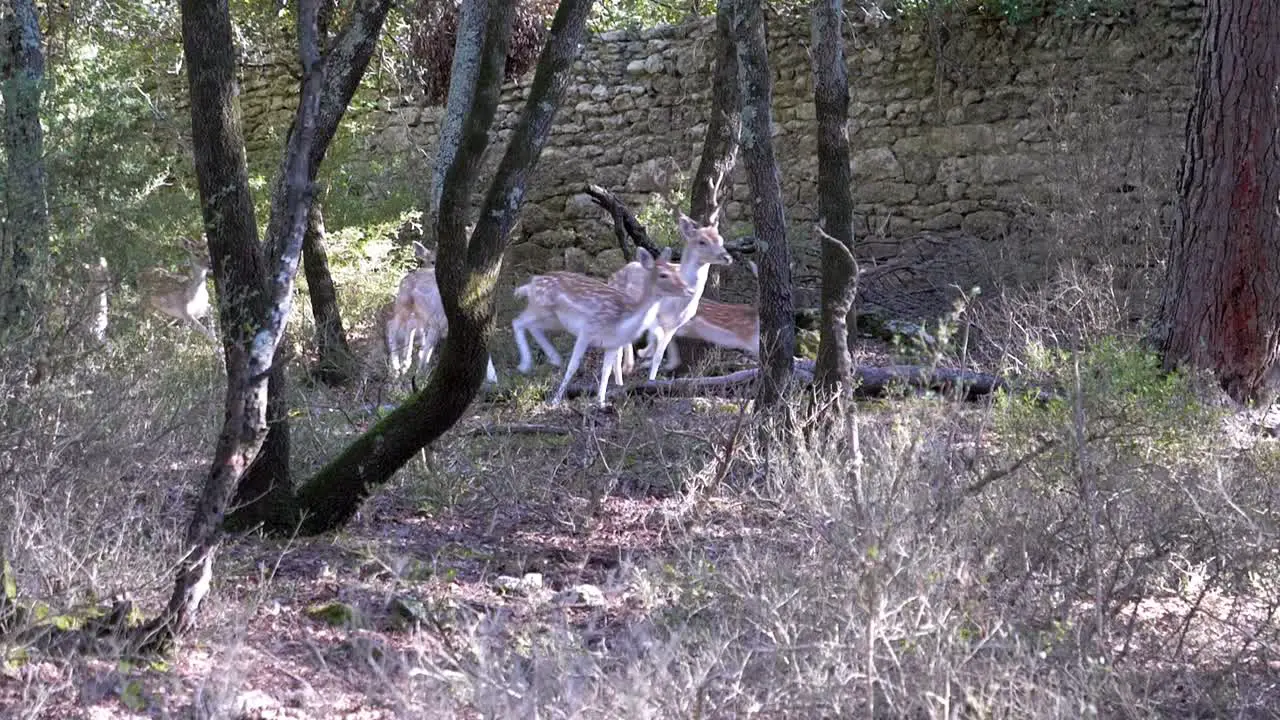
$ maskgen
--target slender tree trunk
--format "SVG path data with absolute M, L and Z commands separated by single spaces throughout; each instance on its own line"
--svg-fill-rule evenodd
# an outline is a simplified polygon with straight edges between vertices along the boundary
M 325 242 L 325 229 L 320 202 L 314 201 L 310 209 L 308 225 L 303 244 L 303 260 L 312 311 L 315 322 L 315 340 L 318 358 L 318 364 L 314 373 L 315 377 L 326 384 L 335 386 L 347 384 L 354 376 L 355 359 L 350 349 L 342 322 L 336 291 L 329 268 Z
M 409 458 L 453 426 L 470 405 L 484 378 L 494 306 L 494 292 L 502 256 L 525 195 L 525 186 L 546 141 L 584 36 L 592 0 L 561 0 L 536 70 L 529 96 L 487 193 L 477 224 L 468 244 L 463 230 L 468 202 L 497 104 L 513 10 L 510 0 L 492 1 L 478 80 L 468 109 L 449 107 L 447 113 L 465 110 L 464 132 L 458 151 L 445 176 L 437 221 L 438 253 L 437 275 L 450 330 L 439 359 L 425 388 L 355 442 L 299 491 L 300 504 L 307 514 L 306 532 L 323 532 L 346 522 L 373 488 L 387 481 Z M 455 58 L 477 51 L 460 46 Z
M 1270 404 L 1280 386 L 1280 210 L 1280 11 L 1276 0 L 1207 0 L 1197 66 L 1197 91 L 1187 121 L 1187 142 L 1180 174 L 1180 204 L 1173 234 L 1160 322 L 1156 333 L 1167 367 L 1185 365 L 1213 371 L 1227 394 L 1237 401 Z
M 742 102 L 741 147 L 752 195 L 752 211 L 756 237 L 765 247 L 759 266 L 759 293 L 761 381 L 757 401 L 762 408 L 776 404 L 786 390 L 792 374 L 796 338 L 795 334 L 790 259 L 779 174 L 771 134 L 772 87 L 765 35 L 763 0 L 735 0 L 734 36 L 738 59 Z
M 853 261 L 853 206 L 850 188 L 852 183 L 848 134 L 849 85 L 843 49 L 844 43 L 841 24 L 843 0 L 815 0 L 812 10 L 812 58 L 815 86 L 815 103 L 817 127 L 819 222 L 833 242 L 824 239 L 822 250 L 821 333 L 814 380 L 821 389 L 833 391 L 848 385 L 853 370 L 848 343 L 849 334 L 848 321 L 855 300 L 856 284 L 856 265 Z
M 239 481 L 256 457 L 267 436 L 268 379 L 274 370 L 272 363 L 287 320 L 306 221 L 312 173 L 309 167 L 322 81 L 316 25 L 318 0 L 302 0 L 299 11 L 298 34 L 304 81 L 294 128 L 285 151 L 287 184 L 284 202 L 294 210 L 288 214 L 287 240 L 272 280 L 267 278 L 258 243 L 246 167 L 242 131 L 233 100 L 238 90 L 228 0 L 181 0 L 183 38 L 191 97 L 193 147 L 202 208 L 216 278 L 235 292 L 218 291 L 228 375 L 226 412 L 209 475 L 189 526 L 173 592 L 165 613 L 144 628 L 141 641 L 146 647 L 163 647 L 190 628 L 211 585 L 213 562 L 223 537 L 222 523 Z
M 323 59 L 323 77 L 314 140 L 309 149 L 308 183 L 314 182 L 320 165 L 370 61 L 390 6 L 390 0 L 358 0 L 346 23 L 330 45 Z M 261 450 L 261 455 L 243 478 L 236 495 L 238 507 L 232 519 L 234 527 L 263 522 L 272 527 L 292 527 L 295 521 L 292 513 L 283 513 L 285 508 L 292 508 L 293 486 L 289 473 L 288 404 L 284 398 L 287 385 L 283 369 L 285 358 L 277 357 L 273 362 L 273 371 L 268 390 L 268 426 L 270 434 Z M 287 166 L 290 159 L 286 153 L 274 188 L 266 241 L 268 261 L 277 268 L 287 245 L 290 211 L 283 206 L 288 195 Z M 286 143 L 292 143 L 298 127 L 296 118 Z M 308 194 L 302 211 L 309 216 L 311 200 Z
M 38 326 L 43 315 L 49 246 L 49 222 L 40 110 L 45 68 L 38 17 L 34 0 L 8 0 L 0 10 L 0 84 L 4 107 L 4 144 L 7 163 L 4 181 L 5 226 L 0 245 L 0 327 Z
M 714 40 L 715 58 L 711 90 L 711 112 L 699 162 L 691 184 L 690 217 L 702 225 L 711 224 L 713 213 L 719 208 L 721 186 L 732 171 L 736 161 L 741 124 L 740 108 L 741 96 L 738 75 L 737 51 L 733 37 L 734 0 L 718 0 Z

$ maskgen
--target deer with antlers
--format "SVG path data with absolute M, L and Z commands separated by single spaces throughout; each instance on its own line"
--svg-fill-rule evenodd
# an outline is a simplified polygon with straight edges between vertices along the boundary
M 192 327 L 216 344 L 218 340 L 214 332 L 200 322 L 210 314 L 210 299 L 207 287 L 207 280 L 210 270 L 210 265 L 207 259 L 207 251 L 195 241 L 183 241 L 188 257 L 188 271 L 186 275 L 176 275 L 160 268 L 152 268 L 139 275 L 139 289 L 151 307 Z
M 409 369 L 415 340 L 419 347 L 415 372 L 420 372 L 427 366 L 436 346 L 448 335 L 448 323 L 435 275 L 435 254 L 416 240 L 413 244 L 415 257 L 421 265 L 402 279 L 394 302 L 391 316 L 386 325 L 386 342 L 393 378 Z M 491 383 L 497 383 L 496 371 L 490 357 L 485 380 Z
M 671 249 L 664 250 L 657 260 L 641 247 L 637 254 L 637 261 L 645 273 L 635 294 L 629 294 L 615 286 L 591 277 L 574 273 L 562 272 L 536 276 L 515 290 L 515 296 L 527 299 L 527 308 L 515 318 L 512 324 L 521 359 L 519 369 L 524 373 L 533 367 L 526 333 L 544 329 L 551 318 L 576 338 L 564 377 L 550 403 L 554 406 L 561 401 L 589 346 L 606 350 L 596 400 L 604 406 L 607 386 L 621 348 L 651 328 L 657 320 L 661 303 L 666 299 L 690 299 L 694 292 L 670 263 Z M 548 355 L 553 364 L 559 359 L 552 347 Z

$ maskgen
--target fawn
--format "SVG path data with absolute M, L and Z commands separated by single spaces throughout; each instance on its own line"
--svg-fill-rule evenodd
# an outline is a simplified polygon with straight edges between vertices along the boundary
M 143 273 L 139 280 L 140 289 L 151 307 L 193 327 L 216 344 L 218 337 L 200 321 L 210 313 L 210 300 L 206 282 L 211 268 L 202 254 L 197 254 L 195 246 L 191 243 L 185 243 L 189 252 L 189 271 L 186 276 L 176 277 L 158 268 L 153 268 Z
M 415 240 L 413 244 L 415 257 L 420 263 L 419 269 L 411 272 L 402 279 L 393 306 L 392 314 L 386 325 L 386 342 L 393 376 L 398 376 L 409 369 L 415 338 L 420 342 L 415 372 L 421 372 L 429 362 L 436 345 L 448 335 L 448 323 L 436 279 L 434 253 Z M 485 380 L 491 383 L 497 383 L 496 371 L 490 357 Z
M 641 356 L 652 356 L 649 380 L 655 380 L 664 356 L 678 329 L 695 317 L 708 278 L 711 264 L 730 265 L 732 260 L 716 227 L 717 211 L 713 212 L 708 226 L 699 227 L 693 220 L 682 214 L 678 218 L 678 229 L 686 243 L 681 262 L 673 265 L 693 293 L 690 298 L 667 298 L 661 302 L 657 322 L 648 330 L 648 343 Z M 644 269 L 637 263 L 631 262 L 615 272 L 609 283 L 634 296 L 643 280 Z M 628 342 L 623 348 L 619 358 L 621 367 L 615 368 L 620 385 L 622 371 L 629 372 L 634 366 L 634 350 Z M 670 371 L 678 365 L 678 355 L 672 346 L 671 358 L 664 368 Z
M 525 330 L 536 333 L 552 315 L 560 326 L 575 335 L 574 346 L 563 380 L 549 404 L 556 405 L 561 401 L 589 346 L 605 349 L 597 398 L 600 405 L 604 405 L 608 380 L 621 347 L 645 332 L 656 322 L 661 302 L 666 298 L 690 299 L 694 292 L 669 263 L 671 252 L 668 247 L 655 261 L 647 251 L 640 248 L 636 256 L 645 273 L 637 294 L 629 295 L 620 289 L 600 280 L 575 273 L 561 272 L 535 276 L 514 291 L 516 296 L 526 298 L 528 305 L 512 322 L 521 358 L 519 369 L 524 373 L 533 366 Z

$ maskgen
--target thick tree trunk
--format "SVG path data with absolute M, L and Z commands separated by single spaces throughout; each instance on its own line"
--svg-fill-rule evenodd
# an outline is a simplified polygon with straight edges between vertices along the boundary
M 711 91 L 711 113 L 704 138 L 700 159 L 691 184 L 690 217 L 702 225 L 710 224 L 713 214 L 719 206 L 721 186 L 731 173 L 736 161 L 741 123 L 739 108 L 741 97 L 738 75 L 737 51 L 733 38 L 734 0 L 718 0 L 714 41 L 715 58 Z
M 497 105 L 513 10 L 511 0 L 492 0 L 476 92 L 465 108 L 448 107 L 448 112 L 465 112 L 464 131 L 458 152 L 446 173 L 437 220 L 438 253 L 437 276 L 450 329 L 438 363 L 425 388 L 360 438 L 299 491 L 299 503 L 308 516 L 304 531 L 323 532 L 349 519 L 372 489 L 385 482 L 416 453 L 451 428 L 462 416 L 474 398 L 484 378 L 494 306 L 494 291 L 503 253 L 522 204 L 526 184 L 547 139 L 584 35 L 592 0 L 562 0 L 536 69 L 529 97 L 488 190 L 478 222 L 468 244 L 464 230 L 466 208 Z M 459 47 L 456 56 L 466 55 L 467 48 Z
M 757 401 L 763 408 L 777 403 L 785 391 L 792 375 L 796 339 L 795 335 L 790 258 L 779 174 L 771 134 L 772 87 L 765 35 L 763 0 L 735 0 L 734 38 L 737 51 L 742 101 L 741 148 L 752 196 L 752 215 L 757 239 L 766 245 L 759 268 L 760 357 L 763 370 Z
M 1239 402 L 1270 403 L 1280 386 L 1280 219 L 1277 202 L 1280 189 L 1280 4 L 1273 0 L 1208 0 L 1197 62 L 1197 92 L 1187 121 L 1187 142 L 1180 174 L 1180 206 L 1172 237 L 1169 266 L 1157 335 L 1167 368 L 1185 364 L 1214 372 L 1226 393 Z
M 315 339 L 318 361 L 313 374 L 319 381 L 332 386 L 345 385 L 354 377 L 355 359 L 350 349 L 342 322 L 336 291 L 329 268 L 325 242 L 325 229 L 320 202 L 314 201 L 310 209 L 308 225 L 303 244 L 303 260 L 311 306 L 315 324 Z
M 824 239 L 822 248 L 821 330 L 815 377 L 818 388 L 834 392 L 850 381 L 852 366 L 848 343 L 848 320 L 855 299 L 856 285 L 856 265 L 853 261 L 853 205 L 850 190 L 852 182 L 847 128 L 849 95 L 841 21 L 843 11 L 842 0 L 815 0 L 812 10 L 812 58 L 815 86 L 815 103 L 817 127 L 819 222 L 834 242 Z
M 4 145 L 7 162 L 4 181 L 5 227 L 0 240 L 0 327 L 37 326 L 43 313 L 49 244 L 49 222 L 40 110 L 45 68 L 38 17 L 34 0 L 8 0 L 0 11 L 0 84 L 4 107 Z
M 309 149 L 308 183 L 314 182 L 320 164 L 370 61 L 390 6 L 390 0 L 359 0 L 345 25 L 331 43 L 323 59 L 323 76 L 313 141 Z M 291 505 L 293 487 L 289 472 L 288 404 L 284 399 L 286 380 L 283 370 L 284 357 L 276 357 L 273 362 L 274 371 L 268 389 L 268 426 L 270 434 L 260 451 L 260 455 L 243 478 L 236 495 L 238 507 L 233 518 L 235 526 L 263 522 L 272 527 L 293 527 L 294 517 L 282 511 Z M 285 205 L 289 190 L 286 180 L 289 158 L 286 152 L 274 190 L 266 240 L 268 261 L 277 268 L 287 245 L 290 211 Z M 285 147 L 291 147 L 298 127 L 296 117 Z M 311 200 L 308 194 L 302 211 L 309 216 Z
M 267 436 L 268 379 L 276 369 L 271 365 L 285 326 L 305 229 L 312 174 L 309 164 L 322 82 L 316 24 L 318 0 L 302 0 L 297 23 L 304 80 L 294 129 L 286 148 L 287 204 L 294 210 L 287 215 L 287 238 L 273 279 L 268 280 L 258 245 L 241 128 L 233 100 L 238 90 L 228 0 L 181 0 L 183 38 L 191 100 L 193 146 L 202 207 L 216 280 L 226 283 L 218 292 L 228 375 L 226 413 L 207 480 L 189 526 L 173 592 L 165 613 L 144 628 L 141 642 L 148 647 L 163 647 L 190 628 L 211 585 L 213 563 L 223 536 L 222 522 L 240 480 L 256 457 Z

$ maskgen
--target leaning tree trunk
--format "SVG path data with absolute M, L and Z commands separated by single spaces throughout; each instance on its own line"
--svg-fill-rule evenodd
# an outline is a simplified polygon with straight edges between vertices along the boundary
M 320 165 L 370 61 L 390 6 L 390 0 L 359 0 L 324 55 L 319 105 L 309 156 L 308 183 L 314 182 Z M 286 380 L 284 373 L 285 358 L 278 356 L 273 360 L 271 381 L 268 387 L 268 437 L 258 457 L 241 480 L 236 496 L 237 508 L 230 522 L 234 527 L 242 527 L 262 522 L 271 527 L 291 527 L 295 524 L 292 480 L 289 474 L 288 404 L 285 398 Z M 291 211 L 287 206 L 289 157 L 286 151 L 273 192 L 266 242 L 268 262 L 278 267 L 288 244 Z M 296 119 L 287 141 L 288 147 L 300 125 Z M 309 215 L 311 198 L 306 196 L 302 210 Z
M 438 252 L 437 276 L 450 330 L 438 362 L 424 389 L 371 429 L 299 491 L 300 506 L 307 514 L 305 532 L 323 532 L 346 521 L 374 487 L 386 482 L 410 458 L 453 426 L 466 411 L 483 381 L 494 308 L 494 295 L 501 259 L 524 198 L 526 182 L 545 144 L 583 38 L 592 0 L 562 0 L 556 13 L 522 113 L 487 192 L 478 221 L 468 244 L 464 230 L 468 201 L 498 101 L 512 13 L 508 0 L 493 0 L 475 93 L 465 109 L 450 107 L 447 112 L 466 111 L 462 141 L 445 177 L 437 222 Z M 468 48 L 458 47 L 458 55 L 466 55 Z M 493 35 L 501 28 L 501 43 Z
M 4 199 L 7 215 L 0 247 L 0 327 L 38 326 L 42 312 L 49 246 L 49 225 L 40 109 L 45 67 L 38 16 L 34 0 L 9 0 L 0 12 L 0 86 L 4 107 L 4 145 L 7 164 L 4 181 Z
M 215 278 L 223 283 L 218 292 L 228 376 L 225 417 L 208 478 L 189 525 L 173 591 L 165 613 L 143 627 L 141 641 L 147 647 L 163 647 L 190 628 L 211 585 L 213 562 L 223 537 L 222 523 L 238 484 L 267 438 L 268 379 L 272 373 L 272 362 L 287 320 L 306 221 L 312 143 L 322 81 L 316 28 L 317 0 L 303 0 L 298 17 L 299 50 L 304 80 L 293 132 L 285 152 L 288 182 L 289 230 L 281 261 L 269 280 L 258 245 L 241 129 L 234 103 L 237 87 L 231 20 L 226 0 L 181 0 L 181 17 L 191 102 L 193 153 Z
M 330 271 L 325 243 L 325 228 L 320 202 L 314 200 L 309 211 L 308 225 L 303 244 L 303 261 L 311 307 L 315 323 L 315 342 L 318 359 L 313 375 L 326 385 L 337 386 L 350 382 L 355 373 L 355 360 L 347 340 L 337 299 L 337 294 Z
M 772 88 L 765 36 L 763 0 L 735 0 L 734 37 L 737 52 L 742 102 L 741 147 L 752 197 L 753 221 L 757 238 L 766 246 L 759 264 L 759 296 L 761 381 L 757 401 L 762 406 L 774 405 L 782 397 L 791 378 L 796 344 L 790 259 L 779 174 L 771 134 Z
M 855 300 L 856 282 L 856 266 L 853 262 L 853 205 L 850 190 L 852 182 L 849 154 L 848 127 L 849 92 L 841 22 L 843 0 L 815 0 L 812 10 L 812 56 L 817 127 L 819 222 L 838 244 L 825 240 L 822 245 L 821 335 L 815 370 L 815 383 L 822 389 L 836 391 L 851 380 L 852 366 L 848 343 L 849 331 L 847 324 Z
M 1275 0 L 1208 0 L 1197 62 L 1197 90 L 1187 122 L 1187 141 L 1180 174 L 1180 201 L 1174 229 L 1158 334 L 1166 367 L 1186 365 L 1214 371 L 1222 387 L 1235 401 L 1270 403 L 1280 386 L 1280 219 L 1277 202 L 1280 189 L 1280 5 Z

